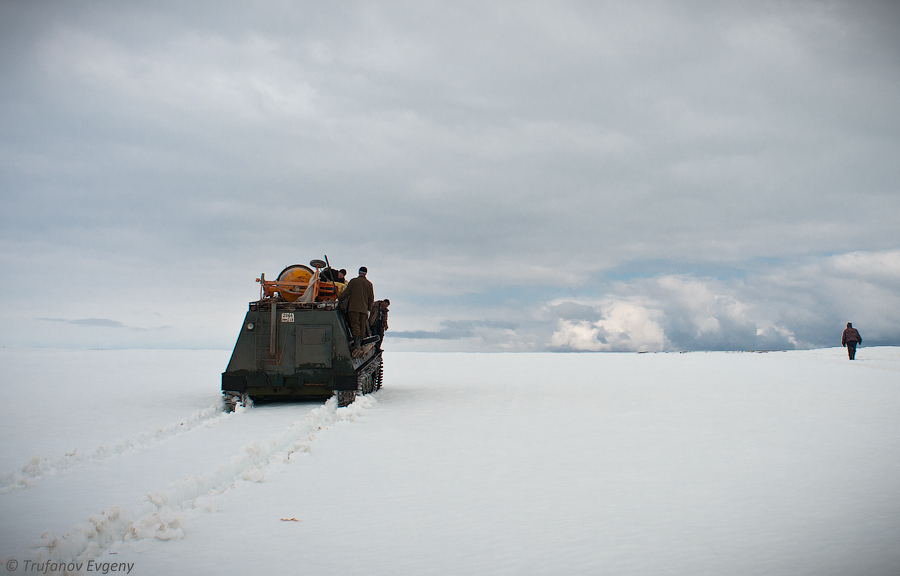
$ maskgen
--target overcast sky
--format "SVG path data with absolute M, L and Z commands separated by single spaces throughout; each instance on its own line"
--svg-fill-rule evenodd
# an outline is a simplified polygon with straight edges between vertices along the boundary
M 388 348 L 408 350 L 667 350 L 788 348 L 838 345 L 843 324 L 852 320 L 867 343 L 900 345 L 900 5 L 896 2 L 201 2 L 6 2 L 0 3 L 0 340 L 3 346 L 232 348 L 248 301 L 259 295 L 254 278 L 326 255 L 337 268 L 368 267 L 378 297 L 392 299 Z

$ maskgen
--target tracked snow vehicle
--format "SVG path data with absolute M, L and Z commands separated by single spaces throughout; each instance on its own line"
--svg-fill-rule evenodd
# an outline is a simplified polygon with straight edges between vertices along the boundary
M 249 400 L 279 400 L 322 399 L 336 395 L 340 406 L 349 405 L 358 394 L 369 393 L 381 387 L 383 375 L 382 352 L 377 346 L 378 336 L 363 339 L 361 348 L 353 348 L 353 341 L 345 315 L 339 308 L 338 297 L 345 285 L 323 278 L 322 270 L 326 265 L 327 261 L 313 260 L 310 264 L 311 268 L 301 265 L 288 266 L 275 281 L 267 281 L 263 273 L 257 280 L 260 284 L 260 299 L 251 302 L 226 371 L 222 375 L 222 389 L 226 411 L 233 411 L 238 402 L 246 405 Z

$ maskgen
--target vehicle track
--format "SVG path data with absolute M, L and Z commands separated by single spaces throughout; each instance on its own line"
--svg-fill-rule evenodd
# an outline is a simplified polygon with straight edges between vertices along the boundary
M 218 509 L 218 498 L 235 487 L 263 481 L 269 466 L 282 466 L 291 462 L 291 456 L 297 452 L 308 452 L 318 433 L 341 421 L 353 421 L 365 410 L 374 405 L 375 399 L 370 395 L 358 397 L 350 406 L 339 408 L 334 397 L 282 429 L 260 440 L 254 440 L 247 443 L 235 454 L 203 472 L 188 476 L 161 489 L 150 492 L 131 506 L 110 505 L 71 527 L 58 537 L 53 530 L 48 530 L 28 552 L 28 557 L 38 562 L 49 560 L 57 562 L 85 561 L 98 556 L 115 545 L 142 540 L 168 540 L 184 538 L 183 523 L 198 515 Z
M 186 417 L 165 427 L 142 432 L 118 441 L 113 445 L 100 445 L 88 451 L 82 452 L 75 448 L 62 455 L 41 457 L 35 456 L 27 463 L 16 470 L 0 475 L 0 495 L 36 486 L 40 481 L 59 474 L 73 468 L 89 464 L 100 464 L 113 457 L 123 454 L 140 452 L 158 443 L 188 432 L 202 426 L 211 427 L 246 411 L 241 405 L 234 413 L 224 413 L 221 403 L 216 403 L 204 409 L 196 411 Z

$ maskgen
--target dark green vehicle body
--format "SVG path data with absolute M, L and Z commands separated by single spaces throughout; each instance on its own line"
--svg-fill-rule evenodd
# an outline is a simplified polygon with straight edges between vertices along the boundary
M 351 353 L 351 338 L 345 319 L 336 302 L 290 303 L 268 298 L 250 304 L 227 369 L 222 375 L 222 389 L 227 409 L 232 409 L 237 401 L 272 399 L 307 399 L 326 398 L 338 393 L 340 404 L 346 405 L 359 393 L 369 393 L 381 385 L 382 354 L 373 341 L 367 341 L 355 358 Z

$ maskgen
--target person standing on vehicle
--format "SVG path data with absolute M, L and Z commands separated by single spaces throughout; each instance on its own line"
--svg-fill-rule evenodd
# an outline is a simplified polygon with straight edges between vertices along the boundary
M 376 335 L 381 338 L 376 344 L 376 348 L 380 351 L 385 331 L 388 330 L 388 316 L 390 301 L 389 299 L 375 301 L 375 302 L 370 312 L 368 321 L 372 335 Z
M 368 315 L 374 303 L 374 289 L 372 283 L 366 279 L 367 267 L 360 267 L 358 276 L 350 281 L 339 297 L 340 302 L 348 301 L 347 313 L 355 348 L 360 348 L 366 332 Z
M 842 337 L 842 346 L 847 348 L 849 359 L 854 361 L 857 345 L 862 343 L 860 334 L 856 329 L 852 327 L 852 323 L 848 322 L 847 327 L 843 332 Z

